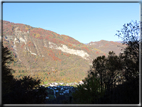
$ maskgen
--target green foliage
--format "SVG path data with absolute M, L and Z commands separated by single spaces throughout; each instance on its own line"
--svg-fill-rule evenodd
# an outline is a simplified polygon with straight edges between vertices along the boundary
M 83 80 L 84 84 L 80 85 L 77 86 L 77 90 L 76 90 L 74 94 L 73 92 L 73 103 L 86 104 L 91 104 L 95 102 L 97 100 L 103 95 L 105 90 L 104 91 L 104 87 L 101 92 L 101 89 L 100 80 L 96 78 L 93 76 L 88 75 L 88 77 Z
M 64 72 L 60 72 L 60 76 L 64 76 L 66 74 Z
M 21 66 L 22 68 L 21 64 L 18 64 L 19 69 Z
M 22 70 L 22 73 L 24 73 L 24 70 Z
M 44 84 L 47 84 L 49 82 L 45 81 Z

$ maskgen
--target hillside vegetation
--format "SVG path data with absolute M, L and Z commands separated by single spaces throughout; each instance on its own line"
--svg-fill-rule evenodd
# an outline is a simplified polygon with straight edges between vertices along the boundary
M 54 68 L 55 63 L 51 66 L 50 64 L 49 68 L 52 67 L 51 70 L 42 69 L 42 66 L 38 66 L 37 62 L 36 69 L 31 69 L 30 66 L 21 66 L 20 60 L 23 60 L 22 53 L 20 55 L 21 50 L 18 51 L 21 41 L 24 41 L 26 46 L 27 42 L 19 37 L 20 41 L 16 40 L 19 38 L 14 39 L 14 51 L 9 51 L 8 47 L 4 47 L 2 41 L 2 101 L 3 105 L 7 103 L 10 104 L 32 104 L 37 103 L 41 104 L 48 102 L 46 98 L 50 94 L 45 87 L 41 87 L 40 84 L 44 84 L 44 82 L 57 81 L 62 81 L 71 82 L 68 80 L 74 81 L 78 81 L 81 77 L 83 82 L 84 83 L 77 85 L 73 93 L 69 93 L 68 99 L 65 98 L 62 103 L 83 104 L 139 104 L 139 54 L 141 57 L 142 53 L 139 53 L 139 46 L 141 45 L 141 41 L 138 37 L 139 31 L 139 24 L 136 22 L 132 23 L 128 23 L 123 25 L 123 29 L 118 32 L 117 36 L 121 37 L 126 47 L 118 56 L 114 51 L 109 51 L 108 56 L 104 55 L 98 56 L 94 59 L 92 59 L 92 64 L 85 74 L 83 74 L 84 66 L 80 65 L 83 63 L 89 63 L 90 54 L 88 54 L 84 51 L 78 51 L 83 52 L 85 56 L 80 56 L 76 54 L 67 62 L 71 65 L 66 65 L 65 68 L 59 71 Z M 38 60 L 39 62 L 42 57 L 40 52 L 36 48 L 36 53 L 31 52 L 27 46 L 24 51 L 31 53 L 27 54 L 25 58 L 31 58 L 30 54 L 34 54 L 34 56 L 38 56 Z M 50 51 L 54 52 L 46 56 L 54 55 L 55 50 L 61 49 L 61 51 L 64 51 L 63 48 L 60 48 L 56 44 L 49 41 L 49 45 L 48 49 L 54 49 Z M 19 64 L 18 67 L 15 65 L 10 66 L 14 61 L 14 64 Z M 16 67 L 16 71 L 10 68 L 12 67 Z M 78 67 L 74 61 L 79 62 Z M 25 59 L 31 64 L 31 60 Z M 54 103 L 58 102 L 56 98 Z M 64 49 L 68 47 L 62 44 L 65 48 Z M 17 41 L 18 45 L 15 45 Z M 35 49 L 37 45 L 34 45 Z M 64 62 L 63 66 L 66 64 Z M 77 68 L 74 68 L 75 65 Z M 9 39 L 6 41 L 10 41 Z M 51 57 L 47 57 L 50 59 Z M 72 68 L 69 67 L 72 66 Z M 66 53 L 68 52 L 63 52 Z
M 121 53 L 121 48 L 127 47 L 121 43 L 114 42 L 110 41 L 104 41 L 94 42 L 94 44 L 89 43 L 86 45 L 80 42 L 69 36 L 65 35 L 60 35 L 52 31 L 41 29 L 43 28 L 35 28 L 28 25 L 16 23 L 14 23 L 7 21 L 3 21 L 3 43 L 4 47 L 7 47 L 10 51 L 14 60 L 14 61 L 9 63 L 12 69 L 16 70 L 13 74 L 15 78 L 20 78 L 25 75 L 29 75 L 35 78 L 38 77 L 42 80 L 42 83 L 47 82 L 62 81 L 75 82 L 82 80 L 87 74 L 87 72 L 92 64 L 93 59 L 94 59 L 98 56 L 104 55 L 106 56 L 108 55 L 108 51 L 113 51 L 117 54 Z

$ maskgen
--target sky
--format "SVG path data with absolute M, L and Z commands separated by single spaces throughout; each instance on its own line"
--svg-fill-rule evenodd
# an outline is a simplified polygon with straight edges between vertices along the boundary
M 74 38 L 82 43 L 86 43 L 103 40 L 112 41 L 121 41 L 121 39 L 116 36 L 117 30 L 121 30 L 122 29 L 124 24 L 134 21 L 140 21 L 140 4 L 138 3 L 3 3 L 3 20 L 12 22 L 16 23 L 20 23 L 29 25 L 33 27 L 42 28 L 44 29 L 53 31 L 59 34 L 62 34 L 67 35 Z

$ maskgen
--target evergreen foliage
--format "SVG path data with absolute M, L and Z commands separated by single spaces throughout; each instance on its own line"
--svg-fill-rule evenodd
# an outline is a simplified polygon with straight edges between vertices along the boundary
M 7 64 L 9 61 L 13 61 L 9 50 L 2 45 L 2 104 L 27 104 L 44 103 L 45 101 L 45 97 L 47 96 L 46 89 L 43 87 L 39 87 L 40 81 L 41 80 L 30 78 L 32 77 L 26 76 L 25 75 L 22 79 L 18 79 L 20 80 L 14 78 L 11 72 L 13 71 L 9 66 L 8 68 Z
M 2 47 L 2 86 L 3 94 L 4 94 L 10 91 L 10 84 L 14 78 L 13 77 L 12 72 L 14 72 L 14 70 L 13 70 L 9 67 L 7 63 L 11 62 L 12 61 L 13 61 L 12 57 L 10 53 L 10 52 L 7 47 L 3 47 L 3 44 Z

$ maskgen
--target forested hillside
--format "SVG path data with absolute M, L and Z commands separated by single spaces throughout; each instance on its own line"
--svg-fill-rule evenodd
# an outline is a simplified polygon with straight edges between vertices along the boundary
M 61 35 L 51 31 L 40 28 L 35 28 L 28 25 L 16 23 L 14 23 L 7 21 L 3 21 L 3 39 L 2 37 L 4 47 L 8 47 L 11 53 L 14 60 L 14 62 L 9 63 L 12 68 L 13 69 L 17 71 L 14 74 L 15 77 L 18 78 L 22 77 L 24 75 L 32 75 L 32 77 L 37 77 L 37 76 L 45 82 L 46 81 L 69 81 L 67 82 L 80 81 L 86 76 L 87 72 L 92 64 L 92 60 L 96 58 L 98 56 L 104 55 L 108 56 L 108 51 L 113 51 L 117 53 L 118 55 L 121 51 L 121 48 L 123 48 L 126 46 L 116 42 L 110 41 L 100 41 L 87 44 L 88 45 L 81 43 L 80 42 L 69 36 L 65 35 Z

